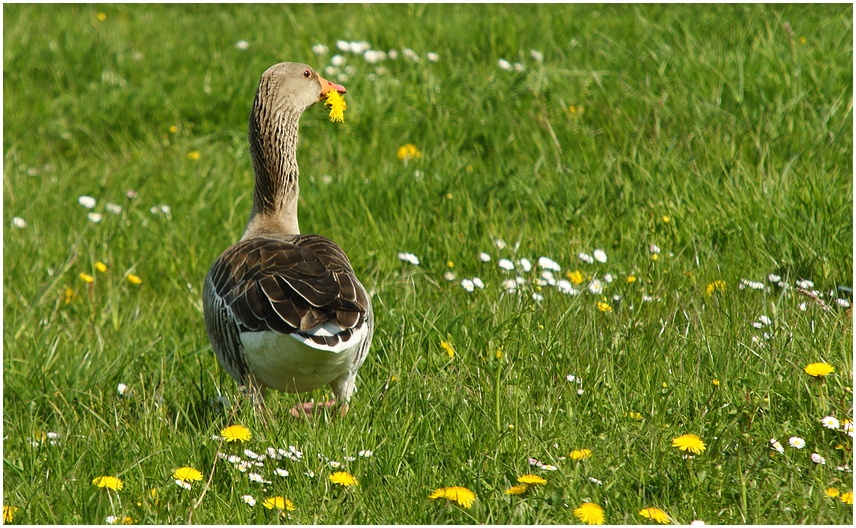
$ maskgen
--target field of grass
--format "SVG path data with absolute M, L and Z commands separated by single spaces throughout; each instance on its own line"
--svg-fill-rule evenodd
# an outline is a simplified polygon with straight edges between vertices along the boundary
M 577 524 L 583 503 L 599 505 L 607 524 L 656 523 L 639 513 L 657 507 L 671 523 L 852 524 L 852 318 L 853 222 L 852 5 L 789 6 L 323 5 L 312 6 L 4 5 L 3 25 L 3 518 L 14 523 L 154 523 Z M 286 60 L 306 62 L 347 88 L 345 123 L 331 123 L 319 104 L 301 120 L 301 228 L 338 241 L 373 297 L 377 331 L 347 417 L 297 422 L 286 411 L 308 395 L 271 394 L 267 422 L 219 367 L 205 335 L 200 301 L 203 276 L 221 251 L 241 237 L 252 201 L 252 176 L 245 126 L 259 77 L 268 66 Z M 470 489 L 473 502 L 428 498 L 440 487 Z M 253 435 L 243 444 L 218 438 L 228 425 L 242 425 Z M 705 448 L 695 455 L 672 446 L 682 434 L 696 435 Z M 526 473 L 544 478 L 520 495 L 506 493 Z M 179 487 L 173 475 L 181 467 L 195 468 L 203 478 Z M 344 488 L 329 479 L 335 471 L 348 471 L 359 483 Z M 803 369 L 814 362 L 831 365 L 834 372 L 814 378 Z M 290 500 L 294 510 L 264 507 L 271 496 Z M 94 485 L 103 475 L 121 479 L 121 490 Z M 387 55 L 358 53 L 360 41 Z

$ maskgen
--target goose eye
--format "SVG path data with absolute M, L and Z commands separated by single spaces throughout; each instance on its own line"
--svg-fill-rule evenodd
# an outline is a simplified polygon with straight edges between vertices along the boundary
M 309 78 L 311 76 L 311 72 L 309 70 L 305 70 L 303 73 L 303 75 L 305 78 Z

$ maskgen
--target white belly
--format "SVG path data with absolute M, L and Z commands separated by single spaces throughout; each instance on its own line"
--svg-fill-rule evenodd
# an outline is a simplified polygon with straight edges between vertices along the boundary
M 263 332 L 244 332 L 240 335 L 249 369 L 259 382 L 273 389 L 293 393 L 307 392 L 326 385 L 347 372 L 360 348 L 362 339 L 352 339 L 353 345 L 340 348 L 336 351 L 314 348 L 308 345 L 298 338 L 269 331 Z

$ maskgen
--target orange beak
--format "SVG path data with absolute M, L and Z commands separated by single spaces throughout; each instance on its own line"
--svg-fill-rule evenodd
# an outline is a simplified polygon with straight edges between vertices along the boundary
M 323 78 L 319 74 L 318 78 L 321 86 L 321 98 L 330 91 L 334 90 L 340 93 L 346 93 L 346 89 L 342 86 L 331 82 Z

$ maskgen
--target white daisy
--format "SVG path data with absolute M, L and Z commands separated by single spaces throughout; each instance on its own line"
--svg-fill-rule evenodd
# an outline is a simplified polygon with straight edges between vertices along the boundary
M 252 507 L 253 505 L 254 507 L 256 503 L 256 499 L 251 495 L 242 495 L 241 499 L 247 504 Z
M 359 456 L 367 458 L 372 457 L 374 453 L 373 452 L 372 450 L 360 450 L 358 454 Z
M 759 322 L 764 325 L 768 325 L 772 324 L 772 321 L 765 315 L 761 315 L 759 318 Z
M 649 247 L 649 252 L 652 254 L 658 254 L 661 252 L 660 248 L 656 245 L 655 244 L 651 244 Z
M 249 473 L 247 478 L 251 481 L 259 483 L 270 483 L 270 481 L 264 480 L 264 479 L 260 474 L 256 473 Z
M 314 53 L 317 55 L 323 55 L 327 53 L 328 49 L 326 45 L 322 44 L 317 44 L 312 47 L 313 54 Z
M 769 274 L 767 278 L 771 282 L 777 283 L 781 281 L 781 277 L 779 275 L 773 274 Z
M 461 286 L 468 292 L 473 292 L 475 287 L 475 286 L 472 280 L 468 279 L 462 279 L 460 282 Z
M 473 284 L 477 287 L 481 289 L 485 288 L 484 287 L 484 284 L 480 278 L 478 277 L 474 277 L 472 280 Z
M 108 202 L 105 206 L 106 210 L 114 214 L 120 214 L 122 210 L 122 206 L 112 203 Z
M 558 263 L 551 259 L 543 256 L 538 258 L 538 265 L 545 270 L 560 272 L 561 271 L 561 267 Z
M 543 60 L 543 54 L 539 51 L 532 49 L 531 51 L 530 49 L 530 54 L 531 58 L 537 62 L 542 62 Z
M 498 266 L 502 269 L 507 270 L 505 271 L 510 271 L 514 269 L 514 263 L 510 260 L 503 258 L 498 261 Z
M 96 204 L 96 199 L 87 195 L 83 195 L 78 198 L 78 203 L 84 207 L 88 209 L 93 209 Z
M 287 470 L 279 468 L 278 467 L 275 471 L 278 476 L 282 477 L 286 477 L 290 474 L 289 473 Z
M 796 286 L 803 289 L 810 289 L 814 287 L 814 283 L 812 281 L 808 280 L 799 280 L 796 282 Z
M 334 460 L 332 460 L 328 462 L 329 467 L 334 468 L 340 468 L 342 465 L 342 463 Z
M 564 294 L 572 295 L 576 295 L 580 292 L 575 289 L 571 283 L 567 280 L 562 279 L 556 283 L 556 287 Z
M 536 302 L 540 302 L 542 301 L 544 297 L 541 294 L 533 292 L 532 295 L 532 299 L 536 301 Z
M 525 258 L 521 258 L 518 262 L 518 265 L 522 268 L 524 272 L 528 272 L 530 271 L 532 266 L 529 260 Z
M 594 261 L 593 257 L 583 252 L 578 253 L 578 258 L 583 261 L 590 264 L 594 262 Z
M 593 256 L 595 260 L 601 263 L 605 263 L 607 260 L 607 256 L 605 252 L 603 250 L 599 249 L 595 249 L 593 253 Z
M 841 426 L 839 420 L 831 416 L 827 416 L 823 418 L 822 417 L 821 422 L 824 427 L 831 429 L 837 429 Z
M 588 288 L 590 292 L 597 295 L 602 293 L 603 289 L 603 286 L 600 280 L 596 279 L 592 279 L 589 284 Z
M 825 458 L 820 455 L 816 453 L 812 453 L 811 455 L 811 459 L 814 463 L 822 465 L 826 463 Z
M 434 52 L 428 52 L 427 54 L 426 52 L 426 57 L 429 61 L 433 62 L 437 62 L 440 58 L 438 54 Z
M 102 219 L 102 215 L 99 213 L 88 213 L 88 219 L 94 223 L 99 223 Z
M 420 261 L 414 254 L 401 252 L 398 254 L 398 258 L 406 262 L 410 263 L 414 265 L 419 265 Z
M 243 40 L 238 40 L 240 41 L 236 42 L 235 47 L 240 50 L 244 50 L 248 49 L 250 45 L 247 41 Z
M 784 448 L 780 442 L 779 442 L 775 439 L 771 439 L 770 442 L 771 443 L 771 447 L 777 451 L 781 454 L 785 453 L 784 452 Z
M 15 216 L 17 217 L 13 217 L 12 222 L 13 227 L 20 229 L 27 227 L 27 221 L 20 217 Z
M 501 239 L 495 238 L 493 241 L 494 245 L 497 249 L 501 250 L 507 247 L 506 243 Z
M 507 71 L 511 71 L 512 70 L 512 66 L 509 62 L 504 59 L 499 59 L 498 62 L 498 66 L 503 70 Z
M 117 391 L 120 396 L 128 396 L 130 391 L 129 387 L 125 384 L 123 383 L 119 383 L 117 387 Z
M 479 259 L 483 262 L 488 262 L 491 260 L 491 256 L 488 254 L 484 252 L 481 252 L 479 255 Z
M 253 451 L 249 449 L 245 449 L 244 452 L 245 456 L 252 459 L 257 460 L 259 457 L 259 455 Z
M 185 489 L 190 490 L 191 488 L 191 484 L 182 480 L 178 479 L 175 479 L 175 484 Z
M 448 271 L 444 273 L 444 278 L 448 281 L 454 281 L 456 278 L 455 272 Z

